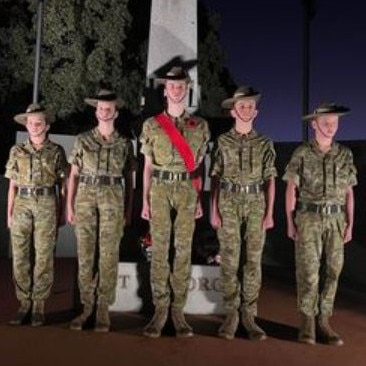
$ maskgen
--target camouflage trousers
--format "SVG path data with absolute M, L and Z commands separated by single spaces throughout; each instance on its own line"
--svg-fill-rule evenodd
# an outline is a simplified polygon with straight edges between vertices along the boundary
M 224 306 L 228 312 L 240 308 L 244 313 L 255 316 L 257 313 L 257 305 L 262 278 L 261 263 L 265 239 L 265 232 L 262 228 L 263 219 L 265 208 L 264 194 L 241 194 L 221 191 L 219 199 L 219 208 L 222 219 L 222 226 L 218 231 L 218 238 L 220 243 L 221 265 L 221 276 L 223 291 Z
M 75 229 L 77 240 L 78 264 L 78 279 L 81 301 L 83 304 L 94 303 L 96 296 L 98 304 L 114 304 L 118 273 L 119 253 L 119 246 L 123 234 L 124 220 L 124 192 L 122 186 L 94 186 L 79 185 L 75 203 L 76 221 Z
M 53 257 L 57 233 L 56 206 L 56 201 L 54 196 L 48 197 L 37 197 L 33 196 L 29 197 L 23 197 L 17 196 L 14 203 L 12 223 L 11 226 L 11 238 L 13 261 L 13 277 L 17 298 L 20 300 L 44 301 L 49 297 L 54 278 Z
M 326 316 L 332 315 L 335 297 L 337 289 L 339 276 L 342 270 L 344 259 L 344 247 L 343 236 L 346 224 L 345 218 L 344 214 L 325 215 L 310 213 L 297 213 L 295 220 L 298 232 L 298 239 L 296 242 L 296 268 L 298 308 L 299 312 L 309 316 L 314 316 L 319 313 Z M 324 256 L 324 267 L 321 267 L 323 254 Z
M 197 194 L 190 181 L 179 182 L 175 181 L 170 182 L 158 181 L 154 179 L 152 183 L 151 192 L 151 205 L 152 217 L 150 223 L 150 227 L 152 238 L 152 251 L 151 270 L 150 274 L 153 300 L 155 307 L 168 307 L 171 301 L 170 296 L 170 292 L 171 288 L 173 292 L 173 307 L 181 309 L 185 306 L 187 298 L 191 272 L 191 258 L 192 238 L 195 225 L 195 220 L 194 216 L 197 199 Z M 171 232 L 173 228 L 174 235 L 174 255 L 172 267 L 170 269 L 169 258 Z M 176 210 L 176 216 L 174 222 L 172 222 L 171 215 L 172 208 Z

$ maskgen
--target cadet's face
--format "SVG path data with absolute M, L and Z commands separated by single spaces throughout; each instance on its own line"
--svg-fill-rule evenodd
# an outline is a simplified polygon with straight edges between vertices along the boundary
M 178 81 L 171 80 L 167 80 L 165 86 L 165 95 L 168 99 L 170 101 L 174 103 L 179 103 L 183 101 L 187 93 L 188 89 L 188 85 L 186 81 L 184 80 L 176 80 Z
M 234 118 L 238 118 L 243 121 L 245 122 L 249 122 L 251 121 L 257 116 L 258 112 L 256 108 L 256 101 L 253 99 L 243 99 L 236 102 L 232 110 L 232 115 Z
M 97 104 L 95 113 L 96 117 L 99 121 L 105 122 L 112 121 L 117 118 L 118 114 L 118 111 L 117 111 L 115 102 L 111 102 L 99 101 Z
M 316 118 L 312 123 L 312 125 L 315 131 L 315 133 L 327 138 L 333 138 L 335 135 L 338 129 L 339 121 L 339 116 L 337 115 L 332 114 L 328 115 L 323 115 Z
M 46 121 L 44 117 L 40 115 L 31 115 L 27 117 L 27 120 L 26 127 L 30 136 L 33 137 L 41 136 L 41 135 L 46 133 L 49 127 L 46 122 Z

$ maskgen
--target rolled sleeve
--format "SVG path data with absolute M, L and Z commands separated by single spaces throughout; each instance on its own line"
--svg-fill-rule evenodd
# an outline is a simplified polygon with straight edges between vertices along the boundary
M 300 161 L 299 157 L 295 154 L 294 154 L 285 169 L 285 173 L 282 178 L 285 181 L 291 181 L 297 186 L 301 185 L 300 184 Z
M 69 156 L 68 161 L 69 163 L 78 167 L 81 169 L 82 167 L 82 148 L 80 138 L 80 136 L 77 136 L 75 140 L 74 146 Z
M 16 158 L 16 147 L 12 147 L 9 154 L 9 158 L 6 165 L 5 172 L 5 177 L 9 179 L 16 180 L 18 176 L 18 166 Z
M 263 167 L 264 165 L 263 172 L 263 178 L 265 181 L 273 177 L 277 177 L 277 170 L 275 166 L 276 153 L 272 142 L 270 142 L 269 145 L 268 149 L 265 154 L 264 156 Z
M 223 174 L 223 165 L 224 167 L 223 160 L 221 150 L 219 147 L 219 143 L 216 141 L 213 148 L 211 155 L 211 164 L 209 174 L 212 177 L 216 176 L 221 177 Z
M 153 151 L 151 133 L 151 129 L 150 122 L 147 120 L 143 125 L 142 131 L 140 135 L 139 140 L 141 144 L 140 152 L 145 155 L 149 156 L 153 156 Z

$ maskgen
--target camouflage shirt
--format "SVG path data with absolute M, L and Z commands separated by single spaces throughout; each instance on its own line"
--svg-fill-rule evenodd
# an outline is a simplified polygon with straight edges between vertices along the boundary
M 321 152 L 315 140 L 308 143 L 304 143 L 295 150 L 287 167 L 283 179 L 286 181 L 292 181 L 298 187 L 299 193 L 299 201 L 306 203 L 313 203 L 320 204 L 324 203 L 345 204 L 346 192 L 347 188 L 357 184 L 356 169 L 353 160 L 353 156 L 350 149 L 335 142 L 332 145 L 330 150 L 326 153 Z
M 181 156 L 171 142 L 169 138 L 156 119 L 153 116 L 144 122 L 143 129 L 140 136 L 141 148 L 141 152 L 145 155 L 152 156 L 154 168 L 176 172 L 181 172 L 186 171 L 186 166 Z M 207 122 L 203 119 L 189 114 L 186 112 L 180 117 L 175 119 L 176 126 L 191 148 L 196 164 L 205 154 L 207 149 L 207 145 L 210 138 L 210 134 Z
M 272 141 L 253 130 L 248 135 L 243 135 L 237 132 L 234 127 L 227 132 L 219 136 L 213 147 L 210 176 L 218 176 L 221 180 L 236 184 L 244 185 L 256 183 L 260 184 L 272 177 L 277 176 L 277 171 L 274 164 L 276 156 Z
M 67 170 L 68 166 L 65 153 L 63 147 L 47 139 L 39 150 L 34 149 L 29 139 L 26 141 L 15 145 L 11 148 L 9 158 L 6 167 L 5 177 L 14 180 L 17 186 L 38 187 L 50 187 L 56 184 L 59 180 L 67 175 Z
M 117 131 L 113 132 L 112 137 L 110 141 L 105 141 L 97 128 L 92 129 L 92 130 L 79 134 L 76 138 L 73 149 L 69 157 L 69 163 L 77 166 L 80 170 L 80 174 L 86 175 L 103 176 L 122 176 L 125 170 L 131 169 L 133 166 L 133 149 L 132 142 L 126 138 L 121 136 Z

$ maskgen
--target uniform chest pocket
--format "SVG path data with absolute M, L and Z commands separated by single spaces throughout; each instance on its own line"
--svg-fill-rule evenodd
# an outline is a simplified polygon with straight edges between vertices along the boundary
M 321 195 L 324 189 L 325 180 L 324 179 L 324 169 L 322 161 L 316 161 L 309 159 L 303 158 L 301 163 L 300 170 L 300 185 L 306 188 L 312 192 L 316 195 Z
M 99 164 L 101 148 L 100 146 L 85 146 L 83 150 L 83 169 L 88 172 L 92 172 L 97 175 L 97 171 Z
M 337 188 L 343 189 L 347 188 L 347 187 L 349 183 L 349 168 L 344 164 L 336 164 L 335 162 L 334 167 L 334 178 L 335 184 Z
M 19 175 L 25 177 L 29 177 L 31 173 L 31 156 L 32 155 L 21 152 L 18 156 L 17 159 L 18 171 Z
M 153 146 L 153 151 L 155 160 L 158 165 L 166 165 L 170 164 L 173 160 L 173 147 L 171 142 L 167 135 L 161 130 L 157 134 L 156 138 L 154 139 Z
M 233 176 L 237 176 L 241 169 L 242 157 L 241 151 L 237 148 L 228 148 L 224 147 L 226 148 L 222 148 L 223 163 L 224 171 L 225 176 L 229 177 Z
M 127 149 L 124 145 L 120 144 L 121 145 L 114 146 L 110 148 L 109 147 L 108 156 L 109 160 L 108 164 L 108 168 L 109 172 L 113 175 L 121 175 L 124 169 L 126 163 L 127 157 Z

